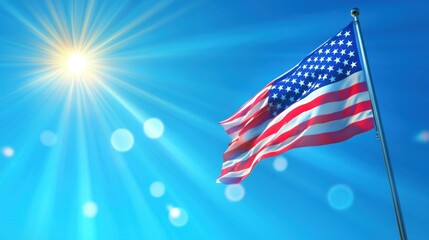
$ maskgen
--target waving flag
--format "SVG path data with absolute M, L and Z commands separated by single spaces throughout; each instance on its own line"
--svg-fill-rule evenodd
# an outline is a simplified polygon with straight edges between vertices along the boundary
M 262 159 L 280 154 L 294 148 L 329 144 L 343 141 L 373 128 L 373 117 L 369 95 L 358 52 L 353 23 L 352 23 L 320 46 L 303 59 L 300 63 L 287 72 L 272 81 L 228 119 L 220 122 L 232 139 L 228 149 L 223 155 L 224 161 L 218 182 L 230 184 L 238 183 L 248 176 L 256 164 Z

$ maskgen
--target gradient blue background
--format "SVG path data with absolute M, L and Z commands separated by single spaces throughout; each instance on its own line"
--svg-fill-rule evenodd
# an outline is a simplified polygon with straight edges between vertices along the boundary
M 298 149 L 282 154 L 288 161 L 288 168 L 282 172 L 274 171 L 272 158 L 262 161 L 242 184 L 246 194 L 240 202 L 230 202 L 225 194 L 226 186 L 215 183 L 229 138 L 217 123 L 228 117 L 269 81 L 292 67 L 311 51 L 350 22 L 349 10 L 357 5 L 361 10 L 360 19 L 391 156 L 409 239 L 429 239 L 429 143 L 418 137 L 429 129 L 429 83 L 427 79 L 429 46 L 429 18 L 426 1 L 183 1 L 177 2 L 95 1 L 90 13 L 92 30 L 103 29 L 96 41 L 102 42 L 122 30 L 126 32 L 109 44 L 120 43 L 104 56 L 109 91 L 104 88 L 84 89 L 67 99 L 63 92 L 69 85 L 56 81 L 44 82 L 44 75 L 37 71 L 44 65 L 36 60 L 46 58 L 43 40 L 36 36 L 30 26 L 49 36 L 40 19 L 49 22 L 52 16 L 45 1 L 23 1 L 0 1 L 0 147 L 11 146 L 16 153 L 10 158 L 0 154 L 0 239 L 372 239 L 399 239 L 390 193 L 380 147 L 373 130 L 336 145 Z M 81 19 L 89 5 L 86 1 L 54 1 L 55 12 L 64 17 L 63 26 L 70 28 L 71 19 Z M 329 189 L 338 184 L 347 185 L 353 192 L 352 203 L 347 209 L 337 210 L 328 200 Z M 110 142 L 112 133 L 119 128 L 125 128 L 134 134 L 135 143 L 131 150 L 123 153 L 114 150 Z M 165 124 L 165 132 L 160 139 L 150 139 L 143 133 L 142 122 L 153 117 L 159 118 Z M 185 226 L 175 227 L 169 220 L 168 206 L 180 207 L 187 212 L 188 218 Z M 46 130 L 53 131 L 59 139 L 53 147 L 47 147 L 40 142 L 40 134 Z M 159 199 L 150 194 L 149 187 L 155 180 L 165 184 L 165 194 Z M 86 201 L 94 201 L 98 207 L 98 214 L 90 219 L 81 212 Z M 148 13 L 149 17 L 143 20 L 135 20 Z

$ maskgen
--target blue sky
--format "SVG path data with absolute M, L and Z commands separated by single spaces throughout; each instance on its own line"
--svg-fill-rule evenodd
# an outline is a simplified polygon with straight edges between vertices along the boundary
M 409 239 L 425 239 L 429 234 L 429 173 L 428 152 L 429 148 L 428 101 L 429 83 L 426 79 L 429 25 L 425 2 L 375 1 L 173 1 L 76 1 L 0 1 L 0 239 L 399 239 L 381 148 L 373 130 L 338 144 L 292 150 L 279 156 L 262 161 L 241 185 L 231 186 L 215 183 L 230 138 L 217 123 L 227 118 L 267 83 L 295 65 L 310 52 L 352 21 L 349 12 L 352 7 L 359 7 L 363 33 Z

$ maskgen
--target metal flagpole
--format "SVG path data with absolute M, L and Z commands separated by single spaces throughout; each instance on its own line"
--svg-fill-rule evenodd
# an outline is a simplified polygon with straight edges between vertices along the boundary
M 361 33 L 358 17 L 359 13 L 359 9 L 354 8 L 351 10 L 351 14 L 354 19 L 357 35 L 360 47 L 360 51 L 362 55 L 363 67 L 366 79 L 371 100 L 372 107 L 374 116 L 377 135 L 377 139 L 380 140 L 383 152 L 385 165 L 388 177 L 396 218 L 400 236 L 400 240 L 407 240 L 407 237 L 405 227 L 402 216 L 400 204 L 397 192 L 394 178 L 389 156 L 387 145 L 384 134 L 381 119 L 379 115 L 377 99 L 376 98 L 373 85 L 370 71 L 366 56 L 365 51 L 364 43 L 362 38 Z

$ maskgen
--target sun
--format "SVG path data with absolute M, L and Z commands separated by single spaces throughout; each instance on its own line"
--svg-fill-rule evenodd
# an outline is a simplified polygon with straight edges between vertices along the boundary
M 52 56 L 53 68 L 51 69 L 59 74 L 59 78 L 66 82 L 72 83 L 77 82 L 92 82 L 98 79 L 99 72 L 97 63 L 99 62 L 95 56 L 87 51 L 79 50 L 84 47 L 79 47 L 76 49 L 70 49 L 64 48 L 59 50 L 56 54 Z
M 67 65 L 68 71 L 73 74 L 83 74 L 85 71 L 88 65 L 88 61 L 86 56 L 80 53 L 72 53 L 68 58 Z

